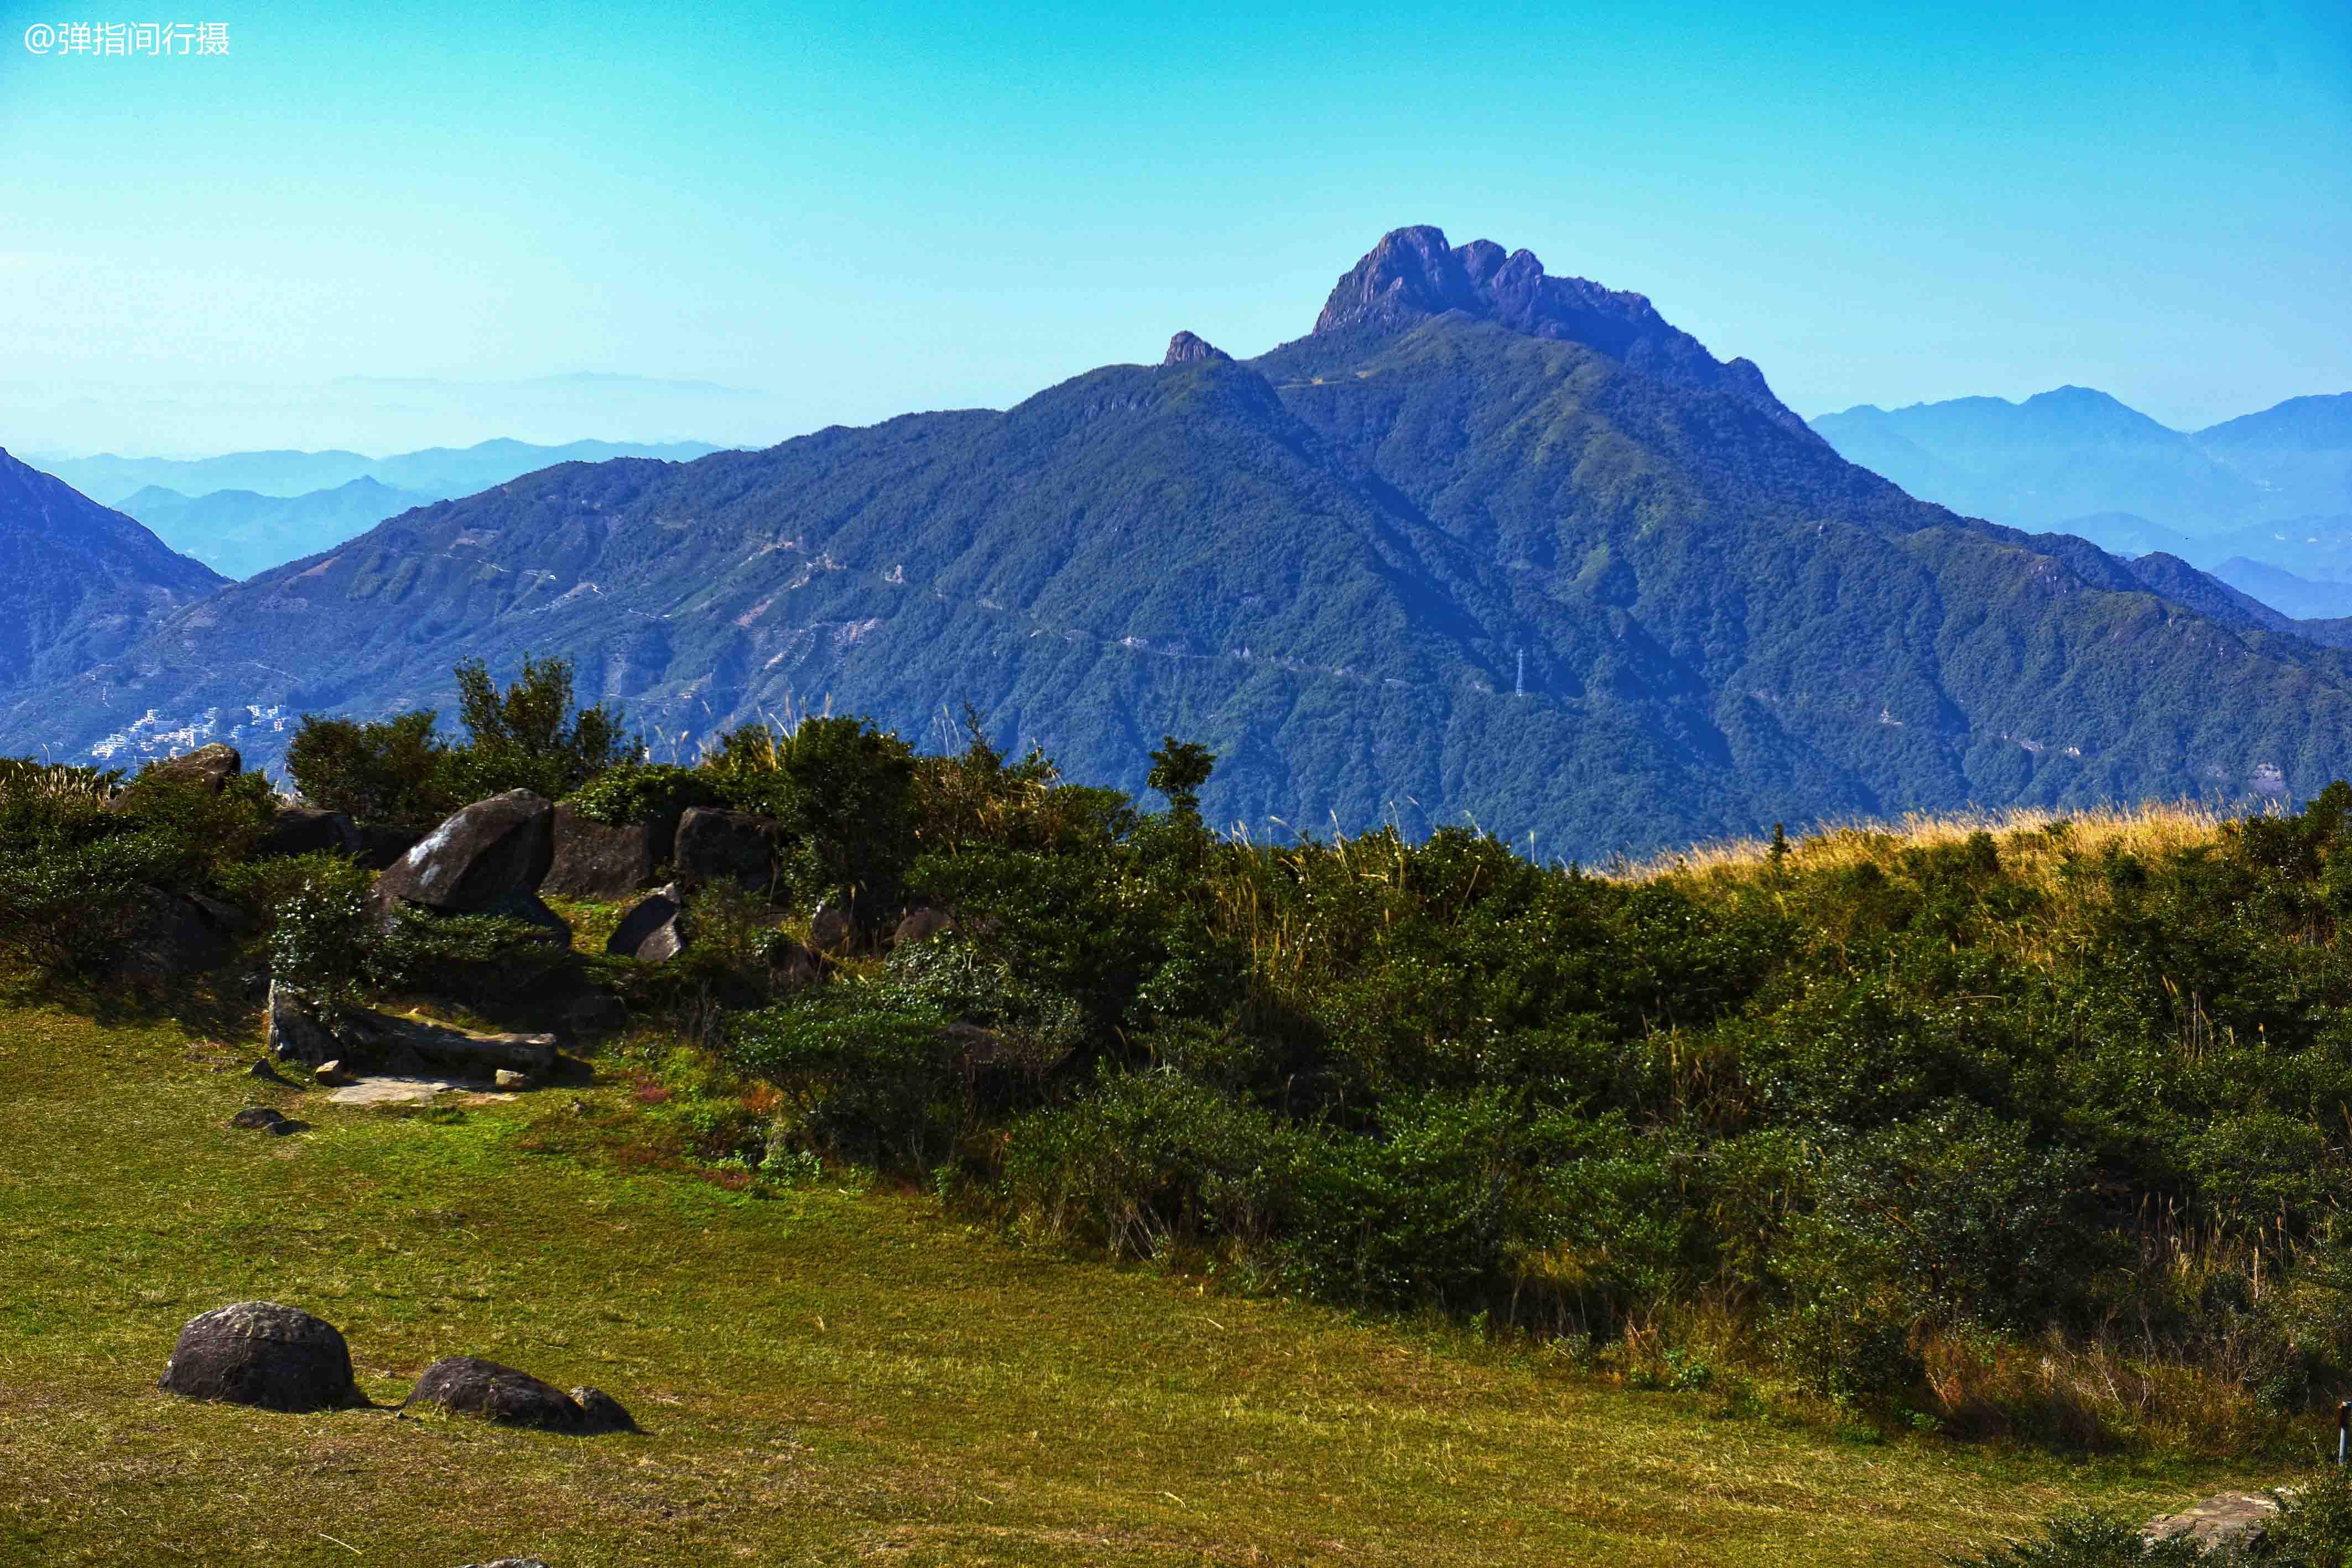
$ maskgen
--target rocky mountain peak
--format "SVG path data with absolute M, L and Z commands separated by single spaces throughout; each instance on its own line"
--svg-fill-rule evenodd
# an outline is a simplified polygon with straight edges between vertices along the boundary
M 1220 361 L 1230 361 L 1231 356 L 1208 342 L 1190 330 L 1180 330 L 1171 338 L 1162 361 L 1163 366 L 1192 362 Z
M 1658 378 L 1686 386 L 1731 392 L 1765 409 L 1775 421 L 1792 430 L 1805 429 L 1803 422 L 1772 395 L 1759 371 L 1747 359 L 1718 361 L 1696 339 L 1667 323 L 1643 294 L 1610 289 L 1590 279 L 1549 275 L 1532 250 L 1510 251 L 1486 238 L 1452 247 L 1443 231 L 1431 225 L 1392 229 L 1338 282 L 1315 325 L 1318 336 L 1354 328 L 1407 329 L 1432 317 L 1455 310 L 1532 337 L 1580 343 Z

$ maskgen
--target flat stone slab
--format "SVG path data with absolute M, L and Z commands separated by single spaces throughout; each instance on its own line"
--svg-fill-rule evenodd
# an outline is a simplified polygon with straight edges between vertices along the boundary
M 409 1103 L 428 1103 L 443 1093 L 460 1092 L 484 1092 L 488 1086 L 485 1084 L 435 1078 L 388 1076 L 365 1079 L 336 1090 L 327 1097 L 331 1103 L 362 1106 Z
M 2257 1538 L 2280 1507 L 2275 1496 L 2227 1491 L 2211 1497 L 2176 1512 L 2158 1516 L 2149 1521 L 2143 1536 L 2153 1542 L 2185 1537 L 2203 1546 L 2246 1542 Z

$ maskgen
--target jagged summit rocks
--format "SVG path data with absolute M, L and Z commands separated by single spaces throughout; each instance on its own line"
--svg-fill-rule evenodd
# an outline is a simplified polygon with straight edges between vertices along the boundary
M 1181 330 L 1171 338 L 1162 361 L 1163 366 L 1208 361 L 1230 361 L 1232 357 L 1190 330 Z
M 1452 247 L 1441 228 L 1417 225 L 1391 231 L 1338 282 L 1318 319 L 1314 334 L 1323 337 L 1352 329 L 1406 329 L 1454 310 L 1532 337 L 1580 343 L 1646 373 L 1685 386 L 1732 393 L 1763 408 L 1786 427 L 1801 432 L 1808 427 L 1772 394 L 1759 368 L 1745 358 L 1718 362 L 1697 340 L 1669 324 L 1643 294 L 1613 290 L 1585 278 L 1548 275 L 1532 250 L 1509 251 L 1486 238 Z

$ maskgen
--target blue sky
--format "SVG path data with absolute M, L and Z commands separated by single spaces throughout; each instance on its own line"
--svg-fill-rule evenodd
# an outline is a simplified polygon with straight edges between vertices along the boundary
M 418 5 L 404 14 L 232 0 L 167 15 L 142 0 L 0 7 L 0 445 L 185 454 L 253 445 L 391 447 L 499 435 L 760 441 L 919 408 L 1004 403 L 1097 363 L 1152 359 L 1179 327 L 1247 356 L 1305 331 L 1333 280 L 1387 228 L 1416 221 L 1536 250 L 1549 268 L 1640 290 L 1721 355 L 1748 354 L 1801 412 L 2088 383 L 2184 426 L 2352 383 L 2352 7 L 2335 0 L 2179 5 L 1729 6 L 950 6 L 879 2 L 812 7 Z M 36 57 L 22 40 L 37 22 L 226 21 L 226 58 Z M 729 393 L 643 383 L 531 385 L 581 371 L 719 384 Z

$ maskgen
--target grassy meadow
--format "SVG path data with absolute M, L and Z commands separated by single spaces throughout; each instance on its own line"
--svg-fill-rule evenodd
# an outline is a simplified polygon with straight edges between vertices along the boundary
M 446 1565 L 532 1552 L 561 1568 L 688 1563 L 1927 1563 L 2080 1501 L 2143 1514 L 2264 1476 L 2249 1468 L 2161 1457 L 2063 1458 L 2021 1446 L 1868 1433 L 1691 1393 L 1640 1392 L 1465 1329 L 1230 1293 L 1172 1272 L 1071 1260 L 958 1222 L 919 1192 L 838 1176 L 760 1199 L 631 1155 L 622 1130 L 646 1094 L 637 1075 L 604 1068 L 593 1084 L 429 1112 L 352 1111 L 246 1075 L 260 1038 L 252 1010 L 227 1006 L 175 1019 L 20 989 L 0 1001 L 0 1562 Z M 389 1407 L 436 1356 L 477 1353 L 615 1393 L 644 1423 L 644 1436 L 578 1439 L 361 1410 L 298 1416 L 179 1400 L 153 1387 L 182 1321 L 246 1297 L 314 1310 L 345 1332 L 366 1394 Z M 229 1128 L 226 1117 L 257 1100 L 312 1124 L 284 1139 Z

